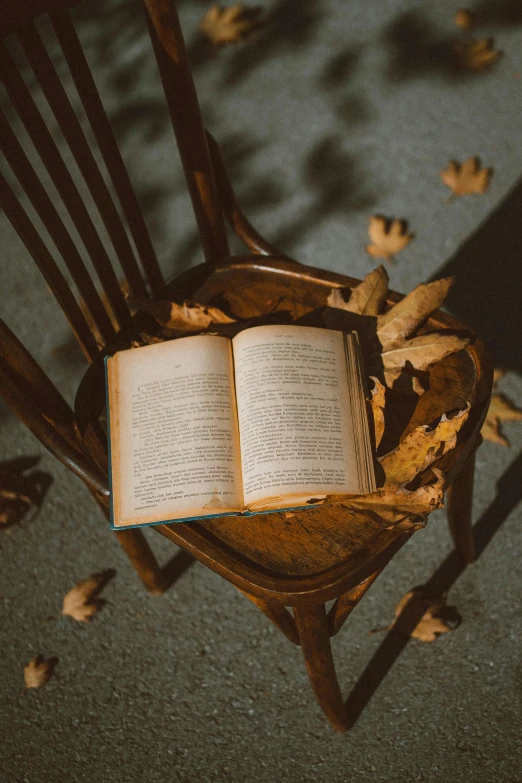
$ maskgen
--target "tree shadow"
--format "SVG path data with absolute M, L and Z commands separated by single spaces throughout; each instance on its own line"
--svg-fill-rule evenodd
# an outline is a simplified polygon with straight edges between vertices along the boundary
M 396 627 L 390 630 L 365 669 L 345 702 L 349 723 L 353 726 L 402 652 L 411 640 L 410 634 L 419 622 L 424 611 L 423 605 L 412 599 L 405 606 L 400 616 L 400 630 Z M 522 484 L 519 479 L 522 472 L 522 452 L 514 461 L 498 481 L 496 494 L 494 499 L 473 527 L 476 554 L 477 558 L 482 554 L 497 531 L 522 499 Z M 447 592 L 466 568 L 454 549 L 422 587 L 423 596 L 438 596 Z
M 20 523 L 32 510 L 34 519 L 40 509 L 46 494 L 53 480 L 49 473 L 33 469 L 39 462 L 41 456 L 23 456 L 0 463 L 0 527 L 5 529 Z
M 495 363 L 504 368 L 522 374 L 522 309 L 520 305 L 520 293 L 522 289 L 522 234 L 519 229 L 522 216 L 522 178 L 500 204 L 446 264 L 431 279 L 455 275 L 456 280 L 445 302 L 445 307 L 460 320 L 477 333 L 491 351 Z

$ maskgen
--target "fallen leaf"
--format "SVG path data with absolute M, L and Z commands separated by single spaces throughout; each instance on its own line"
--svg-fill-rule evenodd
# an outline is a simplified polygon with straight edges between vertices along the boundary
M 235 319 L 229 317 L 219 309 L 185 301 L 182 305 L 165 301 L 148 302 L 141 310 L 152 315 L 160 325 L 170 330 L 193 331 L 200 331 L 212 324 L 234 323 Z
M 443 182 L 452 190 L 452 194 L 451 198 L 459 196 L 484 193 L 488 187 L 492 173 L 492 168 L 480 168 L 480 162 L 479 158 L 475 156 L 468 159 L 461 164 L 455 161 L 450 161 L 447 168 L 439 173 Z
M 416 475 L 450 450 L 456 445 L 457 434 L 467 419 L 470 407 L 469 403 L 466 408 L 460 411 L 450 419 L 444 413 L 435 429 L 430 429 L 429 425 L 421 425 L 406 436 L 395 449 L 378 459 L 386 475 L 386 482 L 400 484 L 410 482 Z
M 379 216 L 371 216 L 368 233 L 372 243 L 366 246 L 366 250 L 370 255 L 390 261 L 392 257 L 407 246 L 413 237 L 413 234 L 407 232 L 406 225 L 404 221 L 396 219 L 389 219 Z
M 421 372 L 427 369 L 450 354 L 459 351 L 469 343 L 469 339 L 449 334 L 434 332 L 395 344 L 378 354 L 374 354 L 369 367 L 378 368 L 378 363 L 382 362 L 382 371 L 387 387 L 400 391 L 397 381 L 406 375 L 402 372 L 406 365 L 414 370 Z M 418 383 L 418 378 L 412 377 L 412 388 L 418 394 L 425 391 Z
M 44 656 L 40 654 L 32 659 L 24 668 L 25 690 L 32 688 L 38 688 L 45 685 L 53 674 L 54 669 L 59 659 L 55 657 L 45 660 Z
M 116 573 L 112 570 L 108 570 L 103 572 L 96 574 L 87 579 L 80 582 L 65 595 L 61 614 L 69 616 L 80 622 L 89 622 L 92 618 L 104 605 L 105 601 L 97 597 L 103 588 L 107 583 Z
M 461 619 L 454 609 L 446 606 L 446 595 L 435 597 L 424 597 L 421 587 L 407 593 L 396 606 L 394 621 L 383 630 L 389 630 L 393 629 L 406 632 L 409 636 L 424 642 L 432 642 L 436 640 L 438 635 L 454 630 Z M 422 616 L 416 626 L 411 630 L 411 619 L 412 613 L 418 614 L 422 611 Z
M 248 8 L 241 4 L 228 7 L 212 6 L 208 11 L 200 24 L 200 29 L 214 45 L 221 46 L 236 43 L 250 36 L 262 26 L 259 18 L 262 8 Z
M 385 422 L 384 416 L 385 398 L 385 387 L 376 377 L 372 376 L 369 378 L 374 382 L 374 386 L 371 392 L 371 397 L 370 401 L 373 417 L 375 434 L 376 448 L 378 448 L 384 432 Z
M 454 18 L 455 24 L 458 27 L 462 29 L 469 29 L 474 26 L 476 21 L 475 17 L 472 12 L 468 9 L 463 8 L 457 11 Z
M 495 389 L 502 378 L 503 378 L 505 374 L 505 370 L 502 368 L 494 368 L 493 375 L 493 389 Z
M 327 300 L 327 306 L 340 309 L 362 315 L 377 316 L 381 311 L 385 305 L 388 293 L 389 277 L 382 264 L 366 276 L 362 282 L 352 290 L 348 301 L 346 302 L 343 297 L 340 289 L 333 289 Z
M 471 39 L 467 41 L 456 43 L 454 47 L 455 66 L 464 70 L 475 72 L 480 72 L 494 65 L 502 55 L 502 52 L 495 50 L 494 47 L 493 39 L 489 38 L 483 39 Z
M 481 432 L 484 439 L 497 444 L 509 447 L 509 442 L 501 430 L 501 423 L 504 421 L 518 421 L 522 420 L 522 410 L 517 408 L 505 397 L 499 394 L 494 394 L 491 399 L 490 405 Z
M 410 337 L 413 333 L 434 311 L 440 307 L 454 281 L 454 277 L 447 277 L 425 284 L 420 284 L 384 314 L 378 317 L 377 334 L 380 342 L 384 349 L 391 345 L 395 345 Z

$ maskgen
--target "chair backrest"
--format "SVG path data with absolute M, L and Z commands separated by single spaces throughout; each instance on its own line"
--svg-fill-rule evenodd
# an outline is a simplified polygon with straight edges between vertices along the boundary
M 46 229 L 67 271 L 62 271 L 8 181 L 0 176 L 0 203 L 66 315 L 87 357 L 92 360 L 100 353 L 99 336 L 104 344 L 113 341 L 115 330 L 128 324 L 131 314 L 121 287 L 122 276 L 115 271 L 102 237 L 69 170 L 3 38 L 16 38 L 51 110 L 96 207 L 130 293 L 137 296 L 156 295 L 165 283 L 137 200 L 86 59 L 68 11 L 79 0 L 4 0 L 0 21 L 0 74 L 9 98 L 48 173 L 76 231 L 69 230 L 30 161 L 4 113 L 0 111 L 0 145 L 11 170 Z M 170 0 L 144 0 L 148 25 L 198 225 L 206 261 L 211 264 L 228 253 L 225 228 L 206 137 L 174 2 Z M 104 176 L 35 23 L 34 17 L 47 13 L 106 169 Z M 99 281 L 94 282 L 83 257 L 86 253 Z M 105 181 L 108 174 L 116 200 Z M 73 238 L 74 232 L 80 238 L 79 248 Z

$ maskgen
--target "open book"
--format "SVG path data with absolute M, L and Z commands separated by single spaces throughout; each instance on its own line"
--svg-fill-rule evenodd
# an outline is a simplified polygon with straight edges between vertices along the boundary
M 111 472 L 111 526 L 115 529 L 152 523 L 302 507 L 335 493 L 365 494 L 375 489 L 372 451 L 365 405 L 364 380 L 357 334 L 291 325 L 270 325 L 245 329 L 232 338 L 213 335 L 198 335 L 120 352 L 106 360 L 107 373 Z

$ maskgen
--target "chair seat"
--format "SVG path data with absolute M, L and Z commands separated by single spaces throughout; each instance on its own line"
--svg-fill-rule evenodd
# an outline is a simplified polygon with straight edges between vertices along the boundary
M 384 555 L 389 559 L 391 549 L 398 549 L 411 534 L 383 529 L 375 513 L 351 509 L 348 504 L 330 504 L 304 511 L 228 517 L 189 523 L 175 523 L 157 526 L 157 531 L 184 547 L 216 571 L 251 593 L 271 591 L 286 596 L 317 591 L 322 601 L 339 594 L 339 585 L 348 590 L 375 571 Z M 240 320 L 254 319 L 278 311 L 288 311 L 294 320 L 316 313 L 321 326 L 320 314 L 333 287 L 354 287 L 359 281 L 337 274 L 274 258 L 242 257 L 232 260 L 208 274 L 198 267 L 185 273 L 171 285 L 177 301 L 185 299 L 220 306 Z M 481 344 L 475 340 L 470 346 L 438 363 L 432 370 L 429 389 L 421 397 L 397 395 L 397 407 L 391 394 L 391 449 L 402 434 L 422 424 L 428 424 L 448 410 L 462 407 L 464 401 L 472 402 L 472 410 L 458 446 L 436 463 L 448 476 L 457 462 L 462 465 L 484 413 L 487 399 L 486 384 L 481 383 Z M 93 365 L 84 379 L 77 398 L 77 418 L 85 439 L 86 427 L 99 412 L 92 407 L 94 398 L 102 405 L 105 398 L 103 373 Z M 430 319 L 429 328 L 465 329 L 463 325 L 448 315 L 438 312 Z M 399 295 L 391 293 L 389 303 L 398 302 Z M 169 298 L 171 286 L 161 295 Z M 86 412 L 86 399 L 91 410 Z

